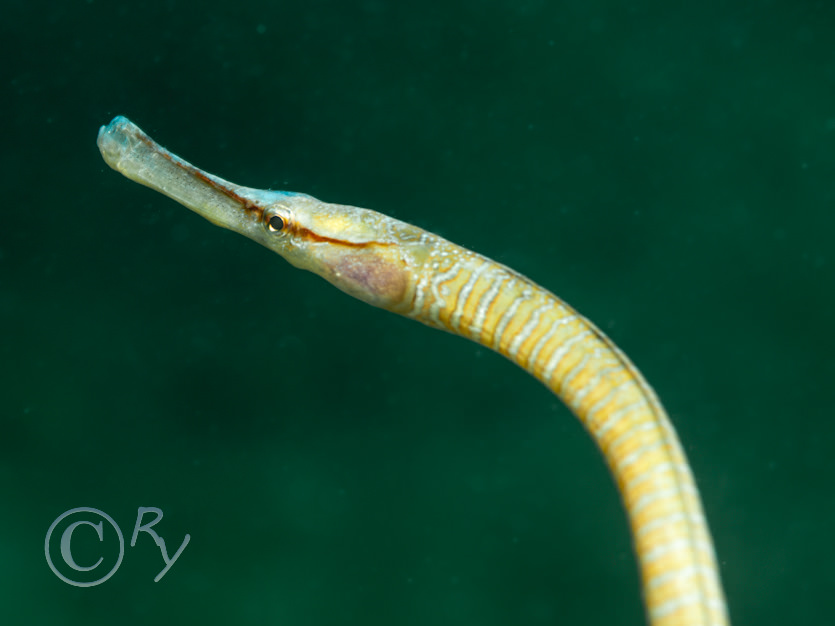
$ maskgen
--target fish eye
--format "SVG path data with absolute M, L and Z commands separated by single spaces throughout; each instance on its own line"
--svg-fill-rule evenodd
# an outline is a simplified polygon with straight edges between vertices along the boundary
M 268 230 L 273 233 L 277 232 L 281 232 L 286 226 L 286 222 L 282 217 L 278 215 L 273 215 L 268 221 Z

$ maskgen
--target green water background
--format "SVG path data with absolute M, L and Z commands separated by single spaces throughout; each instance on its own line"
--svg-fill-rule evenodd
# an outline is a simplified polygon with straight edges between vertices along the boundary
M 412 3 L 377 0 L 258 2 L 13 2 L 0 8 L 3 198 L 0 213 L 0 605 L 3 624 L 476 625 L 641 624 L 643 612 L 625 518 L 599 454 L 567 410 L 525 373 L 478 346 L 366 307 L 241 237 L 222 230 L 106 168 L 95 146 L 96 130 L 118 113 L 129 116 L 161 143 L 202 167 L 241 184 L 292 190 L 392 213 L 506 263 L 556 292 L 598 323 L 638 364 L 666 404 L 694 467 L 716 543 L 734 624 L 824 623 L 831 619 L 835 515 L 833 476 L 833 208 L 835 204 L 835 6 L 832 2 L 467 1 Z M 81 505 L 102 509 L 116 520 L 129 543 L 138 507 L 158 506 L 166 515 L 157 528 L 173 553 L 187 532 L 192 541 L 160 583 L 161 552 L 142 534 L 110 581 L 88 590 L 64 584 L 46 565 L 43 543 L 49 524 L 64 511 Z M 79 530 L 79 560 L 95 561 L 99 543 Z

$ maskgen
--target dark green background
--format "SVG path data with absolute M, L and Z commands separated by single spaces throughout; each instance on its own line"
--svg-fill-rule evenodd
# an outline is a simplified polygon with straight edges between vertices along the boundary
M 835 4 L 829 1 L 619 2 L 614 0 L 395 2 L 389 0 L 254 2 L 6 2 L 0 10 L 2 117 L 0 257 L 0 606 L 3 624 L 481 625 L 642 624 L 644 617 L 625 518 L 599 454 L 566 409 L 525 373 L 476 345 L 366 307 L 245 239 L 211 224 L 106 168 L 94 144 L 98 126 L 123 113 L 176 153 L 234 182 L 303 192 L 396 215 L 506 263 L 556 292 L 597 322 L 637 363 L 668 406 L 700 484 L 735 625 L 825 623 L 831 619 L 835 517 L 832 410 L 835 199 Z M 100 508 L 116 518 L 129 543 L 138 506 L 163 508 L 159 530 L 172 553 L 188 532 L 192 541 L 162 582 L 152 582 L 163 562 L 150 537 L 142 535 L 111 580 L 90 590 L 68 586 L 52 574 L 44 558 L 43 539 L 52 519 L 78 505 Z

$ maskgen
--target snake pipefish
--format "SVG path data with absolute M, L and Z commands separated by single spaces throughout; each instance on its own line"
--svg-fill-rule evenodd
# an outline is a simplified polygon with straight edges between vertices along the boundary
M 616 481 L 628 515 L 641 574 L 645 605 L 651 626 L 724 626 L 728 620 L 712 543 L 693 476 L 675 432 L 656 395 L 632 363 L 598 328 L 553 294 L 513 270 L 419 228 L 371 210 L 322 202 L 306 194 L 263 190 L 239 186 L 202 171 L 161 147 L 129 120 L 120 116 L 98 131 L 98 146 L 107 164 L 129 178 L 169 196 L 219 226 L 241 233 L 279 254 L 296 267 L 316 273 L 345 292 L 368 303 L 470 339 L 500 353 L 540 380 L 569 407 L 597 443 Z

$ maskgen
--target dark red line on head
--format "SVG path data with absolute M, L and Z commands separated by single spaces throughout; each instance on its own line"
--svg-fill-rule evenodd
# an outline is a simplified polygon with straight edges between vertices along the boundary
M 142 132 L 139 138 L 146 144 L 174 165 L 189 172 L 194 177 L 204 182 L 217 191 L 239 203 L 245 211 L 251 212 L 256 215 L 257 219 L 261 221 L 265 208 L 241 196 L 231 189 L 218 183 L 201 170 L 173 154 L 155 142 L 146 134 Z

